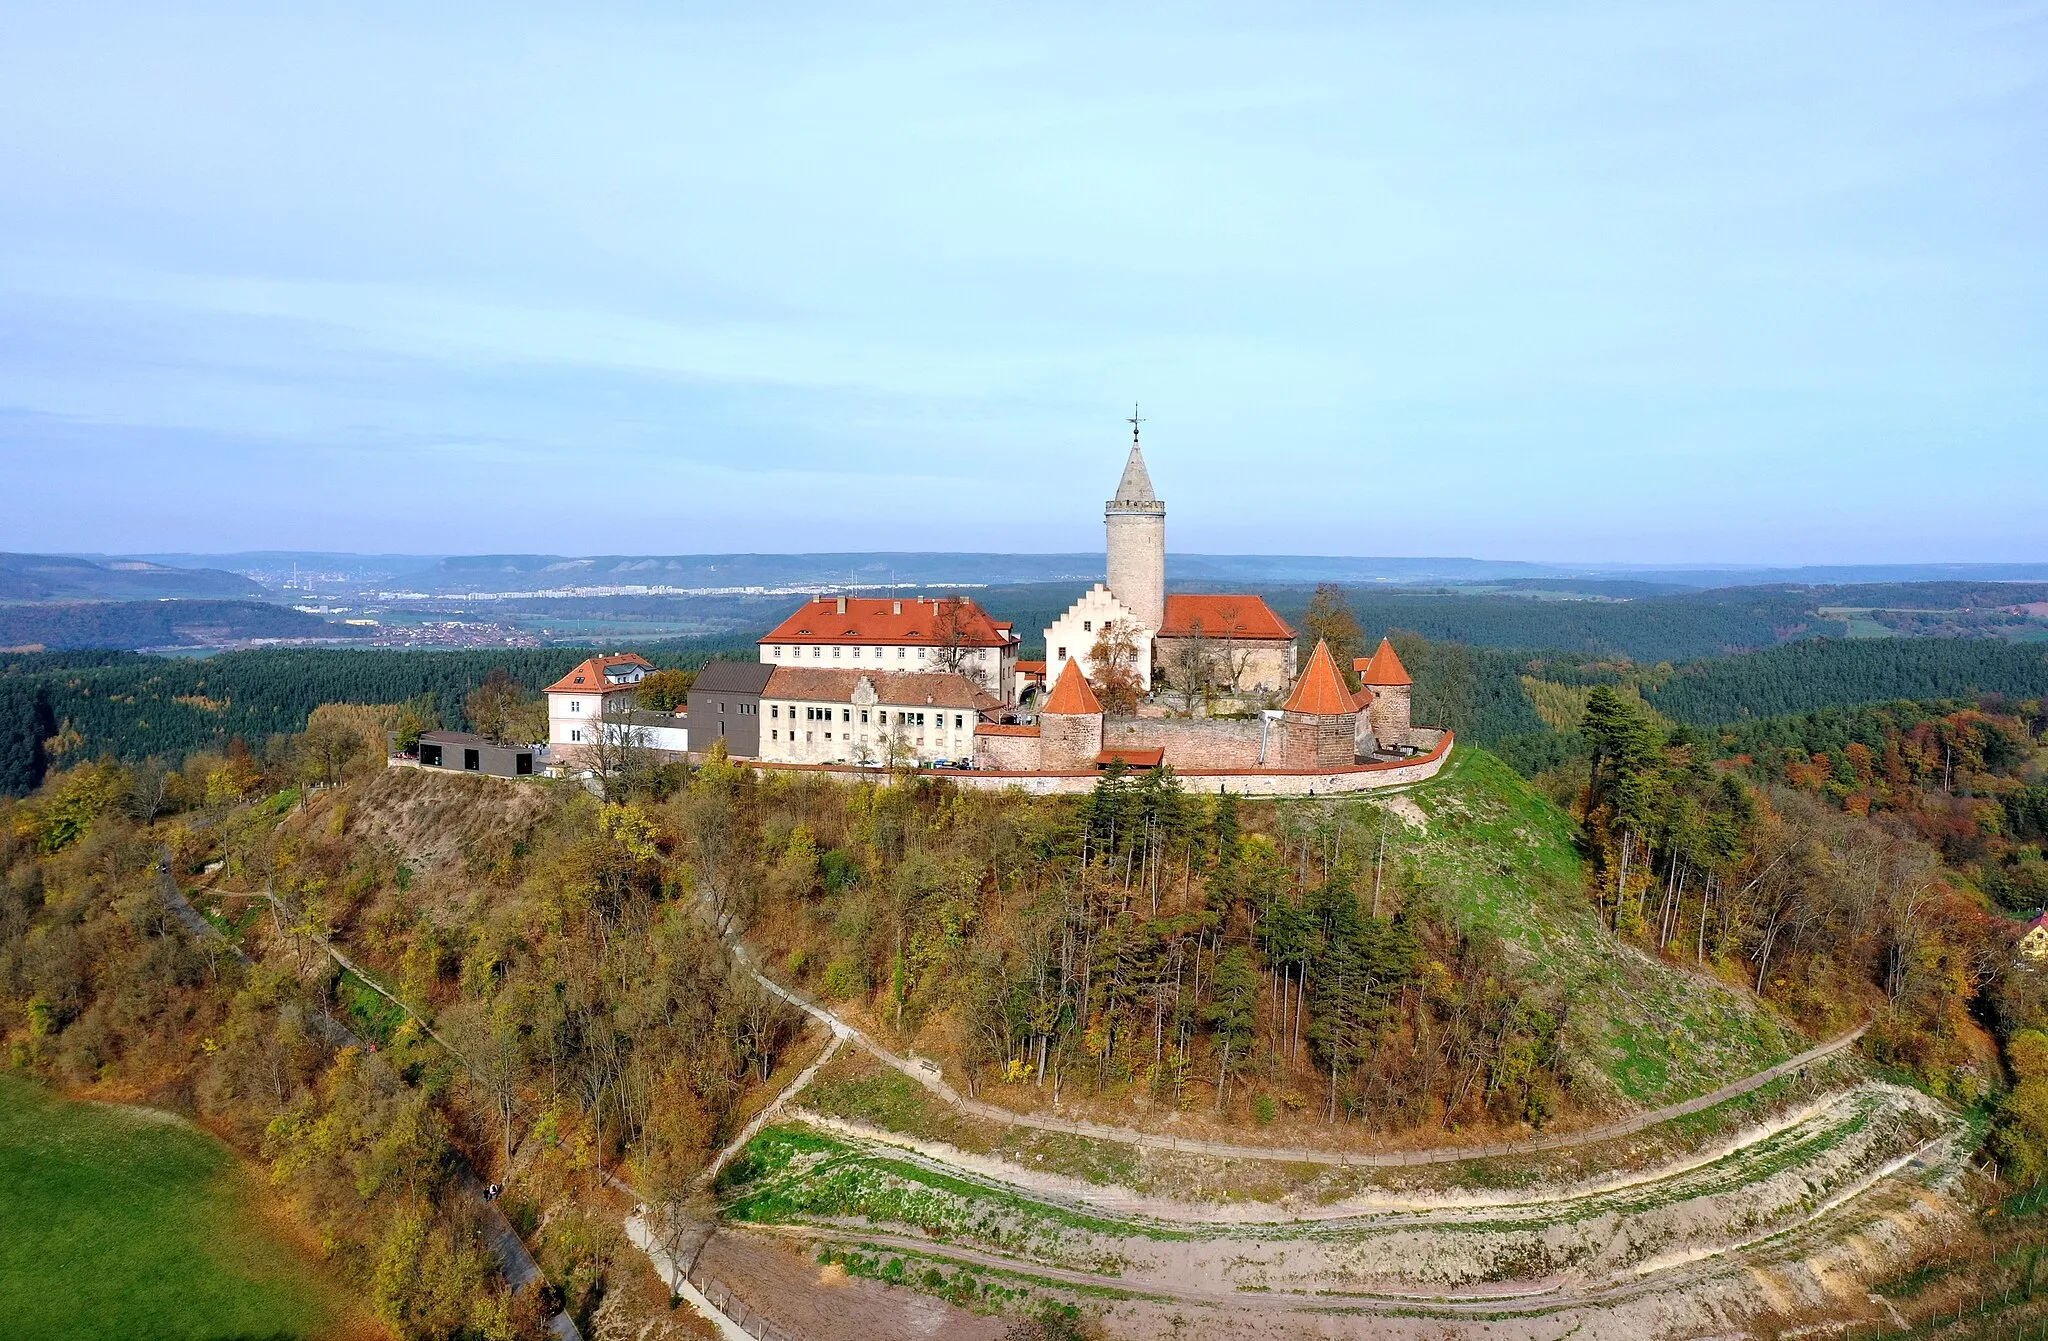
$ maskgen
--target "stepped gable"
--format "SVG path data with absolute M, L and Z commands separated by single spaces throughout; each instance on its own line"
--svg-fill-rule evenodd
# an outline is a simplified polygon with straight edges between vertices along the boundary
M 1075 659 L 1069 657 L 1052 691 L 1039 710 L 1041 715 L 1100 716 L 1103 710 L 1086 677 L 1081 671 Z
M 1383 637 L 1371 658 L 1353 663 L 1360 673 L 1363 683 L 1370 686 L 1411 686 L 1412 680 L 1394 649 L 1389 639 Z
M 1346 687 L 1325 642 L 1319 641 L 1305 670 L 1283 708 L 1283 712 L 1317 716 L 1342 716 L 1355 714 L 1358 709 L 1354 696 Z
M 1159 637 L 1204 637 L 1218 639 L 1290 640 L 1296 633 L 1260 596 L 1249 594 L 1177 594 L 1166 596 L 1163 626 L 1158 632 Z

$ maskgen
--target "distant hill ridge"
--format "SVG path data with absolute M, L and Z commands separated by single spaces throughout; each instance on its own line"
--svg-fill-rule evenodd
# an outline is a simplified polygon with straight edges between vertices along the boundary
M 506 590 L 578 585 L 664 585 L 690 588 L 838 584 L 860 585 L 1093 581 L 1103 576 L 1102 552 L 1048 553 L 918 552 L 905 551 L 648 555 L 473 554 L 469 555 L 359 555 L 312 551 L 263 551 L 234 554 L 154 553 L 138 557 L 158 563 L 217 569 L 279 571 L 299 562 L 309 569 L 346 569 L 376 575 L 376 580 L 433 591 Z M 2048 563 L 1831 565 L 1797 567 L 1567 563 L 1438 557 L 1277 555 L 1176 552 L 1169 555 L 1169 576 L 1174 582 L 1365 583 L 1545 583 L 1561 579 L 1659 585 L 1679 589 L 1788 584 L 2048 581 Z
M 265 589 L 247 577 L 214 568 L 180 568 L 138 559 L 98 561 L 70 556 L 0 553 L 0 601 L 117 600 L 176 598 L 262 597 Z

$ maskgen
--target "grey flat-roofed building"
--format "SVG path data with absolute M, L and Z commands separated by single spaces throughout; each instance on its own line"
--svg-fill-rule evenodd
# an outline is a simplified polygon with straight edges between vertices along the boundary
M 767 663 L 711 662 L 699 672 L 688 695 L 689 746 L 693 753 L 708 752 L 719 738 L 725 740 L 728 755 L 753 758 L 760 756 L 760 719 L 762 694 L 777 667 Z
M 529 745 L 500 745 L 480 735 L 463 732 L 436 730 L 421 733 L 417 749 L 417 758 L 422 767 L 487 774 L 502 777 L 521 777 L 533 775 L 535 750 Z

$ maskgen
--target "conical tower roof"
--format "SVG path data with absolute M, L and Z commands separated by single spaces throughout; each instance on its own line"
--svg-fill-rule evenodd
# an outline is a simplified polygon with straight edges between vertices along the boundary
M 1069 658 L 1053 689 L 1039 710 L 1042 715 L 1101 715 L 1103 710 L 1087 679 L 1073 658 Z
M 1361 676 L 1362 683 L 1369 686 L 1412 686 L 1412 680 L 1394 649 L 1389 639 L 1383 637 Z
M 1345 685 L 1325 641 L 1319 641 L 1304 672 L 1298 680 L 1283 710 L 1292 713 L 1322 716 L 1350 715 L 1357 711 L 1356 701 Z
M 1140 446 L 1134 441 L 1112 502 L 1120 504 L 1127 503 L 1158 503 Z

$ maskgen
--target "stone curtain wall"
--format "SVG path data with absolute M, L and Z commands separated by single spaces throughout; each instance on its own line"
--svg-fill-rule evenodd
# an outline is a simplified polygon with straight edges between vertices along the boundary
M 1454 736 L 1446 730 L 1429 753 L 1405 762 L 1371 763 L 1333 770 L 1233 772 L 1227 771 L 1176 770 L 1188 793 L 1213 794 L 1224 791 L 1243 796 L 1295 797 L 1339 795 L 1407 786 L 1435 776 L 1454 750 Z M 1085 770 L 1008 773 L 944 770 L 929 770 L 906 776 L 941 777 L 963 788 L 998 791 L 1011 788 L 1033 795 L 1078 795 L 1093 791 L 1101 772 L 1091 767 Z M 755 767 L 822 773 L 847 782 L 872 781 L 888 786 L 896 776 L 879 769 L 862 769 L 844 766 L 770 764 Z
M 1248 769 L 1261 765 L 1262 724 L 1259 720 L 1120 718 L 1105 721 L 1103 739 L 1104 749 L 1164 748 L 1164 763 L 1178 771 Z
M 1035 772 L 1041 767 L 1041 737 L 1036 733 L 1028 735 L 977 734 L 975 738 L 975 764 L 977 769 L 1023 772 Z

